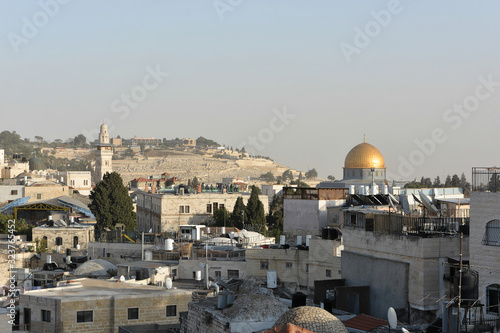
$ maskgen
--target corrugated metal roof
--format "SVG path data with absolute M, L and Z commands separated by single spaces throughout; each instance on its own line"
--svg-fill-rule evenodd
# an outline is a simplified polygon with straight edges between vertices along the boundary
M 363 314 L 362 314 L 343 322 L 344 326 L 363 331 L 370 332 L 380 326 L 386 326 L 389 324 L 387 320 L 385 320 L 375 317 Z

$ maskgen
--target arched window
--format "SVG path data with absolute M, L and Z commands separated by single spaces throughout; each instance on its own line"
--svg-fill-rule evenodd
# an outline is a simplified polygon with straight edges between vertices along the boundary
M 487 314 L 488 313 L 496 314 L 498 315 L 499 314 L 500 292 L 500 285 L 498 284 L 494 284 L 487 286 L 486 291 Z
M 78 240 L 78 236 L 74 236 L 73 239 L 73 247 L 76 248 L 77 248 L 78 243 L 79 245 Z
M 492 220 L 487 223 L 485 233 L 483 237 L 482 244 L 486 245 L 495 246 L 500 246 L 500 220 Z
M 41 243 L 41 247 L 47 249 L 48 245 L 48 243 L 47 236 L 43 236 Z

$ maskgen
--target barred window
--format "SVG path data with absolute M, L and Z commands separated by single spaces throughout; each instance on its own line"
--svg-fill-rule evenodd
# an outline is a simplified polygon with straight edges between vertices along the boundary
M 496 246 L 500 246 L 500 220 L 492 220 L 486 224 L 486 229 L 485 233 L 483 237 L 482 244 L 485 245 Z

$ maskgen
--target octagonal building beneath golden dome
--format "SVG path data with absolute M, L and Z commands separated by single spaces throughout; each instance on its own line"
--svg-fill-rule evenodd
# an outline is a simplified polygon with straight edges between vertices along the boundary
M 380 151 L 376 147 L 364 141 L 363 143 L 359 144 L 350 150 L 345 159 L 343 175 L 344 180 L 358 179 L 359 180 L 371 180 L 373 176 L 374 180 L 386 180 L 386 170 L 384 158 Z

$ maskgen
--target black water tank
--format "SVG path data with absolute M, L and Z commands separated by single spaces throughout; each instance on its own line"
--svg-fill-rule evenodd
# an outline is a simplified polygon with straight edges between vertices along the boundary
M 68 248 L 66 250 L 66 256 L 71 256 L 71 250 L 72 249 Z
M 306 304 L 306 295 L 300 292 L 298 292 L 292 295 L 292 308 L 303 306 L 307 305 Z
M 332 227 L 329 231 L 329 235 L 328 239 L 331 240 L 335 240 L 339 238 L 339 233 L 337 229 L 333 228 Z
M 462 278 L 461 298 L 465 303 L 470 304 L 474 303 L 478 298 L 478 272 L 470 269 L 463 269 Z M 460 275 L 458 271 L 454 278 L 454 292 L 455 296 L 458 296 L 459 291 Z
M 332 313 L 333 303 L 333 301 L 329 299 L 325 298 L 326 299 L 322 300 L 324 310 L 329 311 L 327 312 Z
M 330 239 L 328 238 L 329 236 L 329 231 L 330 229 L 325 227 L 325 228 L 322 229 L 322 239 Z

